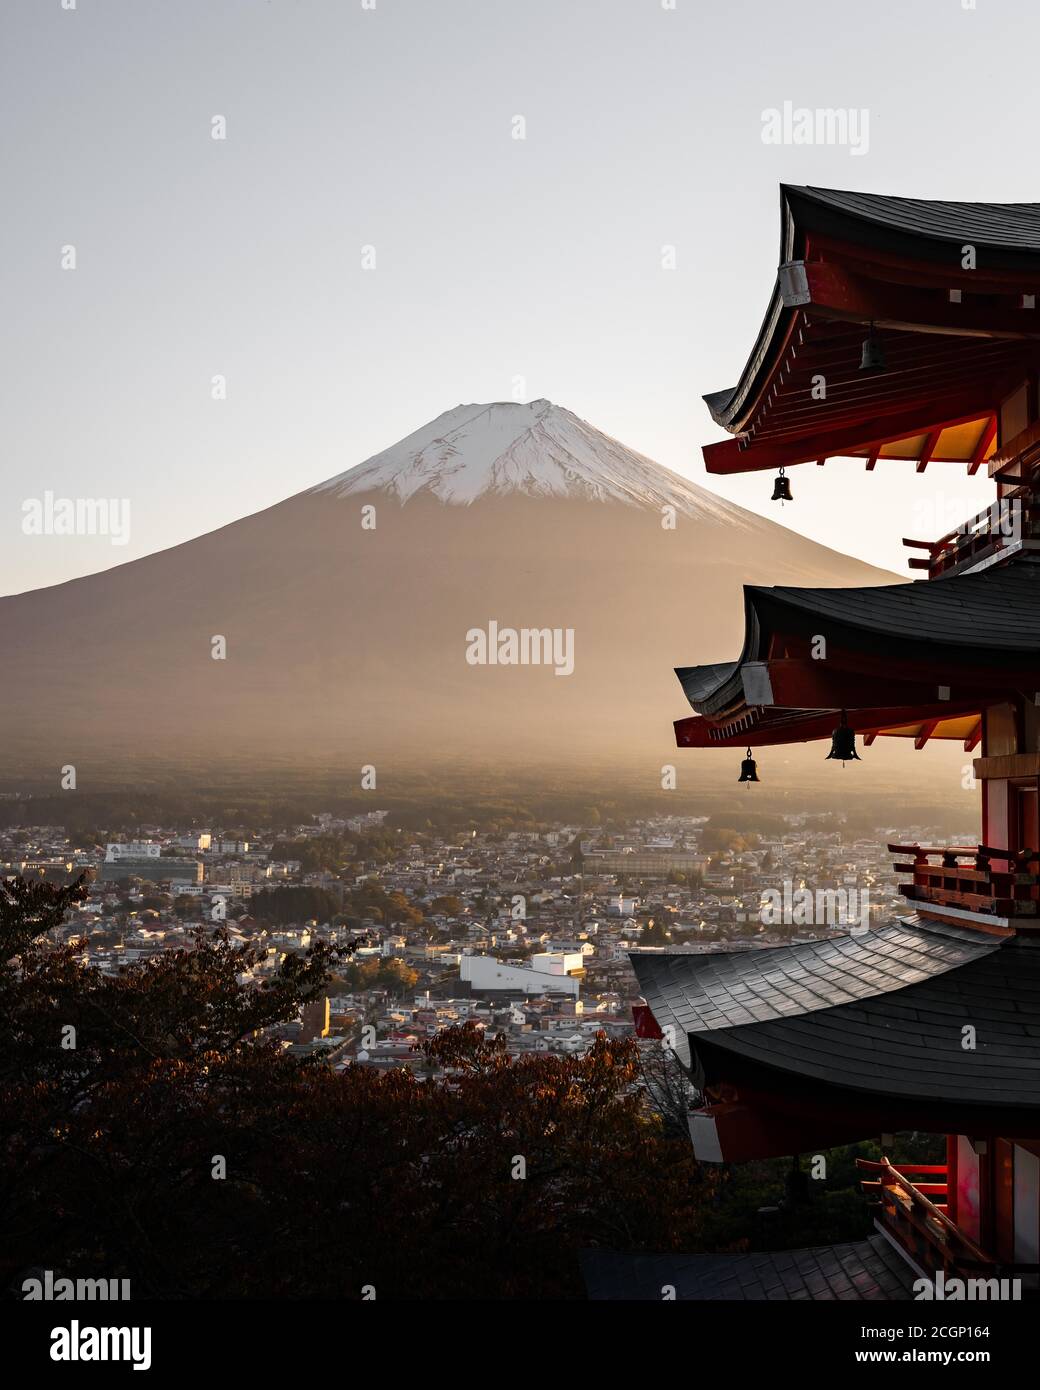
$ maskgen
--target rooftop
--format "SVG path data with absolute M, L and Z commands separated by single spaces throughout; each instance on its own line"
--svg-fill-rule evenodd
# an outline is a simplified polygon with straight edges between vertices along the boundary
M 674 1288 L 676 1301 L 896 1301 L 910 1298 L 911 1269 L 880 1234 L 863 1241 L 797 1250 L 723 1255 L 634 1255 L 595 1250 L 582 1252 L 582 1269 L 590 1300 L 661 1301 L 665 1287 Z
M 822 461 L 834 455 L 863 457 L 869 470 L 881 458 L 911 459 L 921 470 L 933 461 L 961 461 L 974 473 L 995 452 L 998 403 L 1036 361 L 1040 322 L 1034 309 L 1040 284 L 1040 204 L 963 203 L 781 185 L 781 238 L 778 277 L 757 338 L 735 386 L 704 396 L 715 422 L 738 438 L 704 447 L 708 472 L 737 472 Z M 864 326 L 878 334 L 884 356 L 884 371 L 861 371 Z M 823 396 L 812 387 L 824 380 Z

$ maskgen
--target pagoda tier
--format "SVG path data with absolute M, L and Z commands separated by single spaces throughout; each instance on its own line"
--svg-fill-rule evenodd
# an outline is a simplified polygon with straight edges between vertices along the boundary
M 761 330 L 736 387 L 704 396 L 715 422 L 737 437 L 704 447 L 708 472 L 741 472 L 819 462 L 836 455 L 862 457 L 868 470 L 884 459 L 913 460 L 919 472 L 933 462 L 962 461 L 972 474 L 995 456 L 1001 404 L 1018 384 L 1037 371 L 1040 345 L 1040 205 L 962 204 L 782 186 L 780 270 Z M 864 327 L 876 333 L 884 369 L 869 373 L 860 370 Z
M 631 960 L 651 1015 L 706 1102 L 690 1115 L 690 1133 L 698 1158 L 715 1162 L 782 1156 L 909 1129 L 979 1135 L 1013 1134 L 1020 1139 L 1040 1139 L 1040 947 L 1010 931 L 962 929 L 911 917 L 859 935 L 775 948 L 724 953 L 633 953 Z
M 743 649 L 736 662 L 677 668 L 676 674 L 697 717 L 680 719 L 674 726 L 679 747 L 762 746 L 830 737 L 843 709 L 850 727 L 872 739 L 879 734 L 913 738 L 919 748 L 930 738 L 958 739 L 970 751 L 980 740 L 983 711 L 1036 689 L 1040 679 L 1040 567 L 1023 561 L 941 580 L 879 587 L 818 589 L 745 587 L 745 633 Z

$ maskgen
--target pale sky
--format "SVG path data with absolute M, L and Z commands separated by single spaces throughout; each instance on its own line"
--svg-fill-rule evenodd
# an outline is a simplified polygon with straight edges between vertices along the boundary
M 0 380 L 0 593 L 18 592 L 110 566 L 213 529 L 343 471 L 461 402 L 547 397 L 672 469 L 808 535 L 907 575 L 901 535 L 937 535 L 991 500 L 991 488 L 956 465 L 879 464 L 873 475 L 851 462 L 793 469 L 794 506 L 770 506 L 770 475 L 707 480 L 699 446 L 720 437 L 699 397 L 735 383 L 764 313 L 777 262 L 780 181 L 930 197 L 1023 201 L 1037 198 L 1034 89 L 1040 6 L 1025 0 L 789 0 L 664 0 L 374 0 L 116 0 L 4 0 L 0 12 L 0 302 Z M 23 503 L 44 494 L 130 500 L 131 543 L 22 534 Z M 763 144 L 763 111 L 793 104 L 869 110 L 869 150 Z M 227 400 L 211 399 L 211 378 L 226 376 Z M 662 270 L 662 246 L 675 246 L 676 269 Z M 213 117 L 226 118 L 226 141 L 211 139 Z M 76 269 L 61 269 L 64 246 L 75 246 Z M 364 246 L 375 248 L 376 269 L 362 268 Z

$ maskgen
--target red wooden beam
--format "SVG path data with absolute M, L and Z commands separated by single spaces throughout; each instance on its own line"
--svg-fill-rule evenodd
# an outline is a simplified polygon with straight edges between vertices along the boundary
M 828 645 L 827 669 L 858 672 L 888 680 L 890 689 L 898 689 L 901 683 L 922 681 L 937 685 L 951 683 L 951 667 L 947 661 L 924 656 L 928 644 L 915 643 L 912 637 L 898 643 L 898 651 L 912 650 L 914 655 L 899 656 L 899 682 L 892 680 L 893 664 L 892 650 L 898 641 L 893 637 L 888 650 L 876 652 L 861 649 L 834 639 Z M 1034 660 L 1027 666 L 998 668 L 980 655 L 977 665 L 959 665 L 956 683 L 959 691 L 967 687 L 971 700 L 981 698 L 979 692 L 989 692 L 985 697 L 988 704 L 1014 698 L 1015 688 L 1033 689 L 1036 684 L 1036 669 Z M 796 648 L 800 636 L 794 625 L 785 623 L 773 640 Z
M 691 1115 L 691 1136 L 696 1146 L 702 1131 L 712 1147 L 702 1150 L 726 1161 L 788 1156 L 795 1151 L 814 1152 L 874 1135 L 900 1132 L 928 1125 L 928 1132 L 966 1134 L 1017 1133 L 1026 1139 L 1040 1134 L 1040 1123 L 1028 1110 L 1007 1104 L 984 1106 L 912 1096 L 896 1096 L 851 1090 L 836 1083 L 822 1098 L 819 1080 L 797 1069 L 806 1064 L 795 1059 L 781 1070 L 727 1051 L 725 1030 L 699 1035 L 696 1050 L 707 1074 L 707 1105 Z M 734 1096 L 735 1100 L 717 1101 L 719 1093 Z M 949 1181 L 956 1189 L 956 1175 L 951 1172 Z
M 970 463 L 968 470 L 969 476 L 974 475 L 985 460 L 986 454 L 996 434 L 997 428 L 997 418 L 994 414 L 986 424 Z
M 1040 280 L 1022 269 L 1004 269 L 981 265 L 970 271 L 960 271 L 956 259 L 950 263 L 929 262 L 872 246 L 867 246 L 812 232 L 807 242 L 807 256 L 814 260 L 838 261 L 851 273 L 919 288 L 931 283 L 933 288 L 946 289 L 954 282 L 968 292 L 1006 293 L 1016 298 L 1023 292 L 1040 293 Z
M 963 746 L 965 752 L 971 752 L 976 748 L 981 740 L 983 729 L 983 719 L 980 717 L 979 721 L 970 735 L 965 740 Z
M 1002 339 L 985 340 L 963 338 L 957 335 L 924 334 L 890 328 L 885 331 L 884 347 L 887 370 L 915 369 L 924 360 L 946 365 L 964 361 L 967 355 L 1027 355 L 1031 347 L 1016 340 Z M 850 361 L 858 369 L 864 332 L 862 323 L 818 318 L 809 327 L 808 336 L 796 356 L 789 357 L 790 368 L 803 370 Z
M 774 718 L 763 717 L 751 722 L 737 720 L 731 730 L 720 730 L 717 725 L 700 716 L 689 717 L 674 722 L 676 745 L 681 748 L 723 748 L 762 747 L 829 739 L 838 722 L 841 712 L 834 710 L 820 713 L 803 711 L 781 711 Z M 847 712 L 848 725 L 857 733 L 920 723 L 923 711 L 919 705 L 873 708 Z M 942 720 L 960 717 L 976 712 L 977 705 L 944 702 L 943 714 L 934 716 L 933 728 Z
M 783 442 L 773 442 L 767 439 L 749 443 L 738 438 L 729 438 L 703 446 L 702 453 L 708 473 L 726 474 L 757 471 L 815 461 L 821 457 L 848 456 L 853 453 L 861 453 L 934 429 L 943 429 L 970 422 L 992 412 L 992 397 L 988 391 L 983 399 L 981 391 L 977 402 L 966 399 L 963 393 L 944 401 L 922 401 L 909 404 L 901 403 L 894 410 L 851 422 L 839 428 L 828 428 L 806 433 L 804 437 Z
M 816 261 L 804 265 L 812 304 L 805 309 L 815 317 L 830 317 L 895 329 L 994 338 L 1022 339 L 1040 337 L 1040 326 L 1031 317 L 1022 315 L 1019 297 L 1010 293 L 998 304 L 967 301 L 951 304 L 948 293 L 940 289 L 924 289 L 877 280 L 854 274 L 832 262 Z
M 866 462 L 866 471 L 873 471 L 879 456 L 880 450 L 880 446 L 875 446 L 868 454 Z
M 1029 369 L 1019 348 L 1010 353 L 1006 344 L 993 346 L 972 344 L 969 350 L 962 349 L 956 357 L 942 357 L 930 350 L 919 349 L 908 362 L 890 361 L 884 373 L 861 374 L 858 362 L 859 348 L 853 344 L 841 355 L 833 354 L 828 361 L 810 365 L 792 375 L 760 405 L 753 419 L 754 427 L 775 429 L 774 421 L 836 420 L 840 415 L 863 416 L 873 413 L 874 404 L 936 400 L 971 390 L 982 380 L 1011 376 L 1022 377 Z M 812 395 L 813 376 L 824 375 L 827 381 L 827 404 Z
M 917 751 L 922 749 L 930 738 L 941 721 L 937 718 L 926 721 L 923 725 L 919 733 L 914 740 L 914 746 Z
M 936 402 L 947 399 L 952 403 L 948 414 L 963 423 L 966 400 L 982 402 L 971 418 L 992 417 L 996 403 L 1029 371 L 1028 356 L 1020 345 L 940 338 L 936 335 L 892 334 L 898 343 L 917 342 L 910 350 L 891 348 L 886 372 L 862 375 L 858 369 L 858 345 L 852 342 L 836 352 L 832 347 L 818 363 L 806 363 L 779 389 L 771 376 L 763 381 L 754 402 L 728 425 L 732 434 L 766 432 L 772 439 L 849 424 L 918 406 L 925 423 L 937 423 Z M 828 400 L 824 402 L 812 398 L 812 377 L 822 373 L 828 381 Z M 946 342 L 958 345 L 954 350 L 938 351 L 934 344 Z
M 924 680 L 903 680 L 889 672 L 862 673 L 842 669 L 841 653 L 835 653 L 835 660 L 822 661 L 798 656 L 775 658 L 746 667 L 762 683 L 751 703 L 767 709 L 812 710 L 851 707 L 866 708 L 889 705 L 896 699 L 904 706 L 929 707 L 935 703 L 935 683 Z M 972 690 L 964 691 L 957 687 L 962 699 L 977 708 L 980 697 Z
M 1007 361 L 960 364 L 943 372 L 926 363 L 918 372 L 896 374 L 888 373 L 863 380 L 848 376 L 848 368 L 823 373 L 829 381 L 827 402 L 812 398 L 810 376 L 798 377 L 761 407 L 745 432 L 740 426 L 730 428 L 732 433 L 762 433 L 773 439 L 804 434 L 808 430 L 829 429 L 902 412 L 915 407 L 919 410 L 918 434 L 922 417 L 926 424 L 941 423 L 935 413 L 935 402 L 950 401 L 949 416 L 964 417 L 965 400 L 978 401 L 985 386 L 987 398 L 971 419 L 989 415 L 993 401 L 1003 394 L 1010 379 L 1023 377 L 1027 370 L 1017 358 L 1012 364 Z
M 916 466 L 916 470 L 919 474 L 924 472 L 933 455 L 941 433 L 941 429 L 932 429 L 926 440 Z

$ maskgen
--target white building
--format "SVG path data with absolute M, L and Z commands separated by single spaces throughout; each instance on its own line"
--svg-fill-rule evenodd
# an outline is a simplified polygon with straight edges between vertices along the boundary
M 460 979 L 479 991 L 520 991 L 527 995 L 543 995 L 550 992 L 567 993 L 577 999 L 580 988 L 580 980 L 563 968 L 563 961 L 575 962 L 574 969 L 580 970 L 583 964 L 583 957 L 579 955 L 568 957 L 547 953 L 532 957 L 531 966 L 511 965 L 494 957 L 482 955 L 467 955 L 460 958 Z
M 585 963 L 584 952 L 547 951 L 531 955 L 530 960 L 532 969 L 557 976 L 570 975 L 583 970 Z

